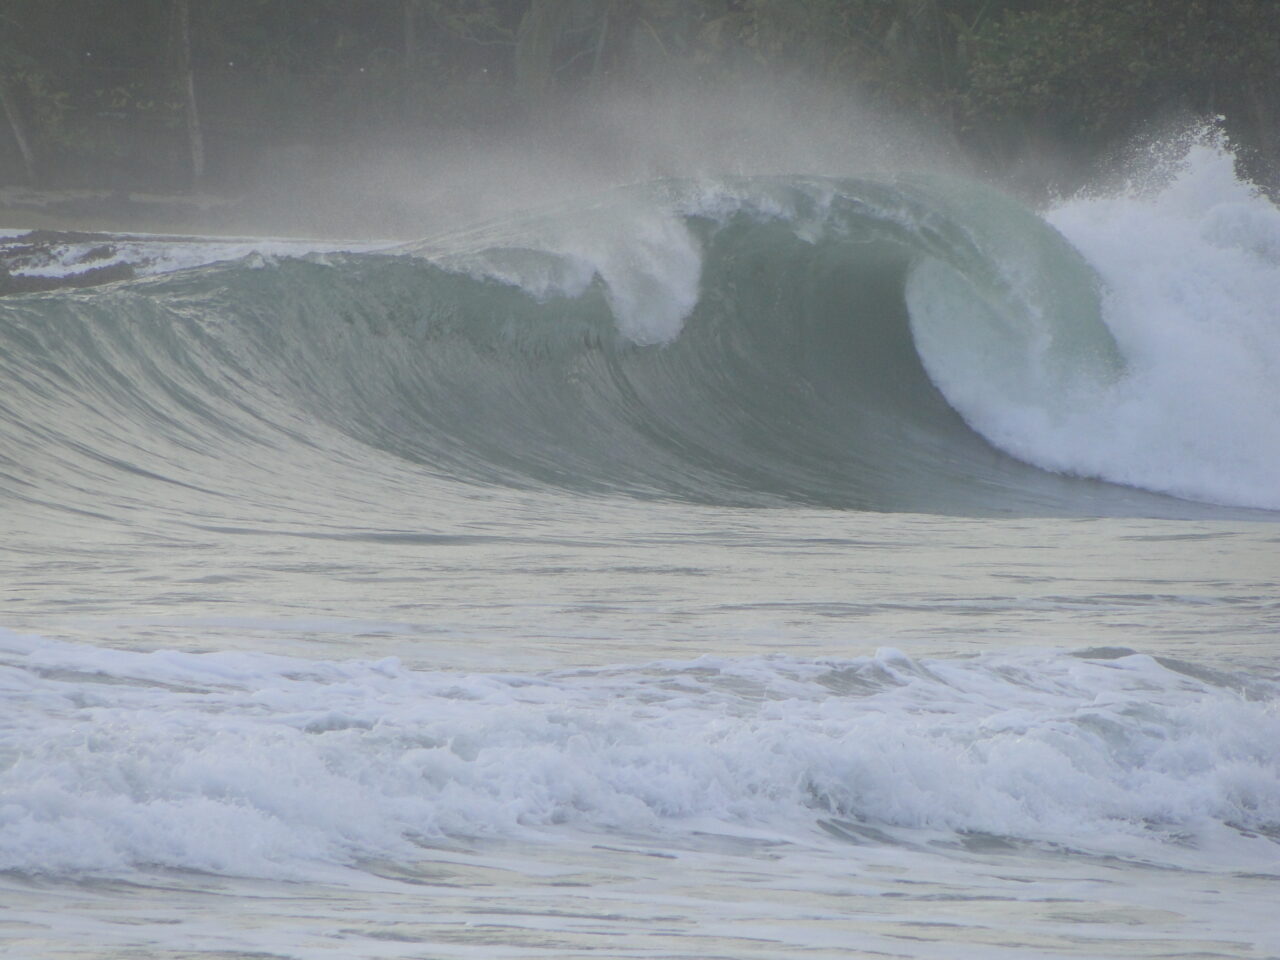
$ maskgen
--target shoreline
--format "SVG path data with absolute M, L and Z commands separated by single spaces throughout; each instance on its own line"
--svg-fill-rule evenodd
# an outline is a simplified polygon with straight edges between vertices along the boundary
M 90 287 L 193 268 L 219 262 L 237 260 L 253 254 L 264 256 L 300 256 L 314 253 L 371 252 L 396 246 L 396 241 L 338 241 L 308 238 L 119 233 L 41 229 L 29 230 L 0 230 L 0 297 L 64 289 Z
M 270 228 L 264 228 L 261 207 L 244 198 L 205 195 L 185 196 L 86 190 L 43 191 L 0 186 L 0 296 L 97 286 L 258 252 L 377 249 L 400 242 L 389 236 L 364 238 L 323 229 L 323 224 L 304 224 L 296 217 L 272 217 Z M 183 251 L 175 258 L 174 247 Z
M 208 233 L 219 234 L 229 231 L 244 202 L 238 198 L 210 195 L 182 195 L 103 190 L 42 190 L 22 187 L 0 186 L 0 230 L 41 230 L 80 233 Z
M 283 239 L 348 241 L 378 241 L 389 237 L 407 240 L 415 238 L 417 224 L 404 218 L 405 205 L 390 198 L 372 195 L 340 200 L 323 191 L 306 199 L 252 194 L 183 194 L 97 189 L 38 189 L 9 185 L 0 187 L 0 240 L 6 231 L 37 230 L 77 233 L 146 235 L 219 238 L 270 237 Z

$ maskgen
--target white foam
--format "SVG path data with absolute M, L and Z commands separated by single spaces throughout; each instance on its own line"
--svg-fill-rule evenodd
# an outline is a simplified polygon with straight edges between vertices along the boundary
M 939 371 L 939 385 L 971 424 L 1003 449 L 1040 466 L 1210 502 L 1280 510 L 1280 278 L 1280 212 L 1253 187 L 1237 178 L 1231 153 L 1218 143 L 1193 146 L 1172 182 L 1155 192 L 1134 188 L 1111 196 L 1078 198 L 1059 205 L 1047 217 L 1090 262 L 1104 282 L 1104 317 L 1125 359 L 1126 371 L 1115 385 L 1055 393 L 1025 406 L 956 372 Z
M 1166 849 L 1168 837 L 1234 838 L 1231 855 L 1276 864 L 1277 848 L 1263 840 L 1242 841 L 1232 831 L 1280 824 L 1280 713 L 1273 689 L 1246 699 L 1239 690 L 1187 676 L 1140 654 L 1098 662 L 1054 653 L 992 655 L 963 661 L 913 661 L 892 649 L 848 662 L 774 658 L 677 662 L 543 675 L 473 675 L 409 670 L 396 660 L 319 662 L 247 653 L 194 654 L 111 650 L 0 633 L 0 870 L 109 870 L 150 863 L 256 876 L 299 876 L 315 865 L 414 855 L 414 839 L 604 829 L 656 835 L 705 828 L 815 832 L 816 819 L 835 814 L 895 830 L 982 831 L 1123 853 Z

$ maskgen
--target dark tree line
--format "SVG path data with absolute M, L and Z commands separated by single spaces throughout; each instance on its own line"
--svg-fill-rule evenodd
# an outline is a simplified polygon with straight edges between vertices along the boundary
M 794 83 L 822 84 L 936 128 L 983 164 L 997 169 L 1040 147 L 1088 162 L 1165 117 L 1219 116 L 1256 176 L 1266 180 L 1280 150 L 1280 0 L 780 0 L 0 0 L 0 184 L 230 189 L 266 150 L 300 144 L 317 146 L 387 133 L 411 135 L 512 122 L 608 91 L 673 76 L 724 83 L 766 72 Z

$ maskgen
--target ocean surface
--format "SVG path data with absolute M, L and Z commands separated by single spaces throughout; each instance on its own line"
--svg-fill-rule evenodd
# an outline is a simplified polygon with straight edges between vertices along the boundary
M 471 958 L 1253 958 L 1280 958 L 1280 210 L 1235 176 L 1229 151 L 1202 144 L 1163 183 L 1077 197 L 1034 213 L 993 189 L 950 176 L 744 177 L 644 183 L 398 245 L 128 236 L 0 237 L 12 274 L 58 278 L 125 263 L 133 280 L 0 297 L 0 954 L 43 960 Z

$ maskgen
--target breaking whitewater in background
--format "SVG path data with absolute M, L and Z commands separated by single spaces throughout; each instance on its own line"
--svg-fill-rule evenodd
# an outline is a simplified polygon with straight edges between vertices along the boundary
M 0 851 L 7 939 L 31 956 L 329 956 L 528 956 L 600 949 L 617 956 L 1156 956 L 1276 956 L 1280 941 L 1269 921 L 1280 880 L 1280 681 L 1275 651 L 1280 449 L 1280 211 L 1235 175 L 1228 150 L 1200 144 L 1162 188 L 1072 199 L 1039 217 L 989 188 L 948 177 L 752 177 L 648 183 L 400 246 L 7 233 L 4 256 L 12 276 L 50 279 L 127 266 L 130 281 L 0 300 L 0 478 L 9 602 L 0 639 Z

